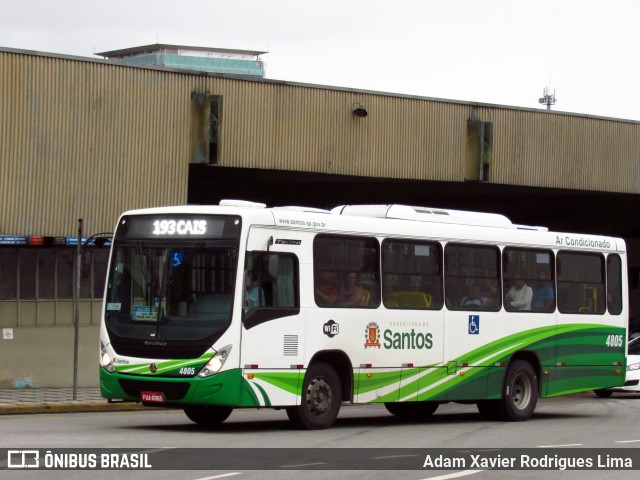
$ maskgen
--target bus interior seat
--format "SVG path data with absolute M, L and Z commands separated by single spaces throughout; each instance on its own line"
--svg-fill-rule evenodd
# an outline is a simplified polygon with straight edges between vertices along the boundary
M 430 295 L 424 292 L 402 291 L 397 291 L 389 294 L 385 297 L 385 305 L 389 308 L 430 309 L 432 304 L 432 299 Z
M 364 306 L 368 306 L 371 297 L 371 293 L 370 291 L 366 289 L 362 289 L 363 293 L 363 302 Z

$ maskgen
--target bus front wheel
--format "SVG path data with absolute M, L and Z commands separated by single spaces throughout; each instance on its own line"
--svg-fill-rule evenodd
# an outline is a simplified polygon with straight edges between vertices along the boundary
M 286 411 L 289 418 L 296 426 L 306 429 L 325 429 L 331 427 L 338 415 L 342 399 L 342 393 L 340 381 L 336 372 L 328 363 L 319 362 L 312 365 L 307 371 L 304 380 L 301 402 L 300 406 L 288 407 Z
M 521 421 L 529 419 L 533 414 L 537 403 L 538 393 L 538 379 L 534 369 L 529 363 L 523 360 L 514 360 L 507 370 L 502 400 L 499 405 L 500 415 L 504 420 L 511 421 Z
M 225 421 L 229 417 L 232 412 L 232 407 L 220 406 L 198 405 L 191 405 L 184 408 L 184 411 L 187 417 L 195 423 L 202 426 L 209 427 L 214 427 L 219 425 Z

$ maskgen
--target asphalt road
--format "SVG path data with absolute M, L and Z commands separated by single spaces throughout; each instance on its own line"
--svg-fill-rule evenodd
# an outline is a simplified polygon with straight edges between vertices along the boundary
M 95 471 L 73 469 L 45 471 L 6 469 L 8 461 L 0 456 L 0 478 L 111 479 L 204 479 L 233 478 L 240 480 L 269 479 L 380 478 L 435 479 L 466 478 L 476 480 L 499 479 L 568 478 L 572 479 L 637 478 L 639 472 L 627 468 L 628 458 L 638 470 L 640 463 L 634 455 L 640 450 L 640 395 L 600 399 L 589 393 L 540 401 L 534 417 L 529 422 L 517 423 L 481 420 L 474 405 L 447 404 L 441 406 L 430 420 L 419 422 L 405 421 L 390 415 L 383 406 L 344 406 L 333 429 L 318 431 L 299 431 L 291 426 L 284 411 L 262 410 L 236 410 L 222 426 L 216 429 L 204 429 L 190 422 L 181 411 L 154 410 L 129 412 L 23 415 L 0 416 L 0 448 L 14 450 L 37 449 L 43 464 L 45 452 L 59 453 L 58 462 L 69 461 L 69 454 L 99 455 L 95 463 L 100 464 L 101 449 L 128 449 L 126 463 L 145 457 L 155 469 Z M 530 463 L 517 470 L 507 469 L 491 470 L 482 464 L 472 464 L 469 457 L 475 454 L 476 460 L 495 459 L 504 462 L 517 457 L 516 464 L 525 456 L 559 457 L 587 461 L 600 453 L 603 467 L 593 470 L 533 470 Z M 448 449 L 443 458 L 465 460 L 451 469 L 425 468 L 426 458 L 436 463 L 438 449 Z M 623 470 L 612 470 L 607 463 L 619 459 Z

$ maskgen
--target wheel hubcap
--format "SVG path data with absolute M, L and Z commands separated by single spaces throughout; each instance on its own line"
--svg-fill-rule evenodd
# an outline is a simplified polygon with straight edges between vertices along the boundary
M 309 384 L 309 388 L 307 392 L 307 401 L 310 410 L 318 415 L 324 414 L 330 407 L 332 403 L 332 392 L 328 383 L 323 378 L 316 378 Z
M 530 380 L 526 375 L 518 375 L 514 380 L 512 384 L 512 395 L 513 403 L 518 409 L 522 409 L 526 408 L 529 404 L 531 398 L 532 392 L 532 388 Z

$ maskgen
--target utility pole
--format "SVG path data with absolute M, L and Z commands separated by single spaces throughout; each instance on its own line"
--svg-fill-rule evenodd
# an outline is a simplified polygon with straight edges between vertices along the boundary
M 73 371 L 73 400 L 77 400 L 79 358 L 79 341 L 80 309 L 81 285 L 82 277 L 90 275 L 90 268 L 85 272 L 85 260 L 86 248 L 90 246 L 102 247 L 113 237 L 112 233 L 108 232 L 103 232 L 95 234 L 89 237 L 83 242 L 83 220 L 78 218 L 77 256 L 76 265 L 76 279 L 74 299 L 74 348 Z
M 73 370 L 73 400 L 77 400 L 77 386 L 78 364 L 79 334 L 79 318 L 80 314 L 79 310 L 80 306 L 79 304 L 81 283 L 82 263 L 82 240 L 83 220 L 78 218 L 77 258 L 76 265 L 76 285 L 74 299 L 74 347 Z

